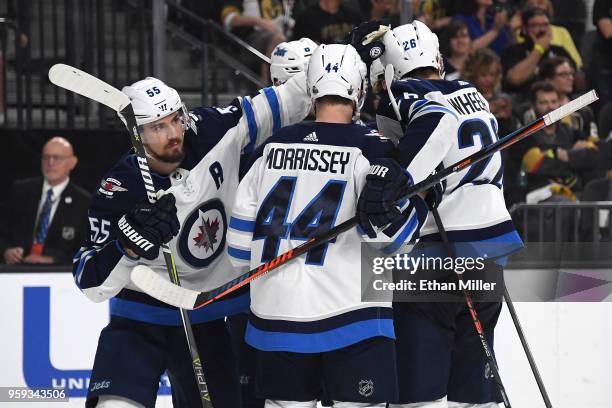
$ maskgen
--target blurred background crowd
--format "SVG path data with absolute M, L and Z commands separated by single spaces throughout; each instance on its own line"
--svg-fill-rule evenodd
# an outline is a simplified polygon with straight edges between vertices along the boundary
M 80 162 L 66 168 L 67 175 L 74 168 L 73 179 L 92 194 L 97 190 L 104 170 L 129 148 L 129 141 L 112 112 L 53 88 L 46 79 L 46 72 L 54 62 L 65 62 L 79 67 L 119 87 L 148 75 L 156 75 L 178 89 L 190 106 L 227 103 L 237 95 L 247 94 L 270 83 L 269 66 L 262 60 L 281 42 L 307 37 L 318 43 L 338 43 L 357 24 L 370 19 L 384 20 L 394 27 L 418 19 L 438 34 L 447 80 L 471 81 L 487 100 L 496 119 L 500 138 L 593 88 L 599 93 L 599 102 L 572 115 L 506 150 L 504 180 L 505 200 L 525 238 L 533 240 L 609 240 L 610 223 L 604 202 L 611 201 L 610 174 L 612 167 L 612 0 L 189 0 L 75 1 L 9 0 L 0 5 L 0 129 L 7 158 L 0 167 L 0 181 L 4 186 L 0 244 L 4 262 L 17 262 L 17 253 L 5 251 L 17 247 L 12 229 L 19 225 L 28 230 L 18 245 L 29 248 L 36 241 L 49 183 L 45 175 L 50 165 L 67 165 L 69 157 L 80 156 Z M 27 176 L 39 176 L 34 200 L 39 204 L 22 220 L 9 187 Z M 62 136 L 71 150 L 63 155 L 45 155 L 43 147 L 54 136 Z M 370 95 L 361 114 L 366 122 L 374 119 L 377 99 Z

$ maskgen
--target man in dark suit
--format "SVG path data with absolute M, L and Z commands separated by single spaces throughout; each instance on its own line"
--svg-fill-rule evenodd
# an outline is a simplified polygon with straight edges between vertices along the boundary
M 91 196 L 84 190 L 70 181 L 69 175 L 78 162 L 71 145 L 65 138 L 53 137 L 43 147 L 41 164 L 43 176 L 17 181 L 6 204 L 6 209 L 2 215 L 2 224 L 0 228 L 0 252 L 3 256 L 3 261 L 8 264 L 28 263 L 33 264 L 71 264 L 73 255 L 77 252 L 87 233 L 87 211 Z

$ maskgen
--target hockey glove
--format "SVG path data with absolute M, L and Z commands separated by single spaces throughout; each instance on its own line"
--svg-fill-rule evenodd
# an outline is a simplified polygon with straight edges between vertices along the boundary
M 153 204 L 146 202 L 137 205 L 128 213 L 123 216 L 118 222 L 118 239 L 123 248 L 130 250 L 139 256 L 149 260 L 153 260 L 157 258 L 159 254 L 159 249 L 162 244 L 170 241 L 178 233 L 180 225 L 176 214 L 175 197 L 171 194 L 166 194 Z
M 368 174 L 366 177 L 366 183 L 359 196 L 357 208 L 357 215 L 359 223 L 364 232 L 371 238 L 376 238 L 376 233 L 373 227 L 384 227 L 398 220 L 402 215 L 397 205 L 396 201 L 403 196 L 409 187 L 413 185 L 412 178 L 407 171 L 400 166 L 396 161 L 392 159 L 385 158 L 373 160 Z
M 359 54 L 363 62 L 369 67 L 371 63 L 382 55 L 385 51 L 385 47 L 381 40 L 384 35 L 390 28 L 379 21 L 367 21 L 354 28 L 351 32 L 348 33 L 345 42 L 353 46 Z

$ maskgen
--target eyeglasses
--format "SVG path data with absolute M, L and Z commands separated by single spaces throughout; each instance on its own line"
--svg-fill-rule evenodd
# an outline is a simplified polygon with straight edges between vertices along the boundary
M 50 155 L 42 155 L 42 161 L 51 162 L 51 161 L 56 162 L 62 162 L 67 159 L 73 156 Z
M 575 74 L 575 72 L 571 71 L 569 72 L 563 72 L 555 73 L 555 76 L 563 77 L 564 78 L 573 77 Z

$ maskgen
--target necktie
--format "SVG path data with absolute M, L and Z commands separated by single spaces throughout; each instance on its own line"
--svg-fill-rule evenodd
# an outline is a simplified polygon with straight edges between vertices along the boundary
M 39 217 L 38 224 L 36 229 L 35 240 L 31 252 L 41 254 L 46 237 L 48 232 L 51 210 L 53 202 L 53 191 L 50 187 L 47 192 L 45 200 Z

